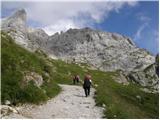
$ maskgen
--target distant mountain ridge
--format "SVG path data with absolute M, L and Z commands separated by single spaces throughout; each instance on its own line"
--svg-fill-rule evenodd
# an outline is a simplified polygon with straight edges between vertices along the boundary
M 95 30 L 89 28 L 77 29 L 70 29 L 63 33 L 57 33 L 49 37 L 42 29 L 35 29 L 27 26 L 26 23 L 27 16 L 25 10 L 19 10 L 11 16 L 2 20 L 1 29 L 6 32 L 10 35 L 15 39 L 17 43 L 30 50 L 30 51 L 34 51 L 38 49 L 42 50 L 50 56 L 53 56 L 57 58 L 65 61 L 81 63 L 86 63 L 95 68 L 104 71 L 113 71 L 120 70 L 128 81 L 133 81 L 142 85 L 143 86 L 149 86 L 157 91 L 158 91 L 158 77 L 155 70 L 155 57 L 145 50 L 139 48 L 134 44 L 130 38 L 121 35 L 116 33 L 112 33 Z M 149 66 L 153 66 L 148 69 L 147 69 Z M 134 75 L 132 74 L 134 71 Z M 151 72 L 146 71 L 148 70 Z M 146 72 L 139 72 L 144 71 Z

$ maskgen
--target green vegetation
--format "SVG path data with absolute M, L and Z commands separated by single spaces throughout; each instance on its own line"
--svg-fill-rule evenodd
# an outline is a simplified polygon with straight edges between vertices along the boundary
M 96 71 L 90 71 L 96 84 L 98 84 L 96 96 L 96 101 L 97 105 L 100 105 L 105 104 L 106 106 L 105 117 L 110 118 L 122 118 L 120 119 L 127 118 L 158 118 L 159 114 L 159 103 L 158 94 L 156 94 L 146 93 L 140 90 L 140 86 L 135 85 L 131 84 L 127 86 L 124 86 L 113 81 L 113 76 L 117 76 L 118 78 L 118 73 L 108 72 L 107 73 Z
M 63 62 L 63 61 L 57 60 L 59 61 L 52 61 L 53 64 L 56 70 L 54 76 L 55 81 L 62 84 L 72 84 L 72 76 L 76 74 L 79 74 L 81 79 L 83 80 L 84 75 L 88 73 L 92 75 L 93 82 L 99 86 L 95 87 L 97 91 L 96 92 L 96 97 L 95 95 L 97 105 L 101 107 L 104 103 L 106 105 L 105 118 L 158 118 L 159 114 L 159 98 L 158 94 L 146 93 L 141 90 L 140 91 L 140 86 L 133 84 L 131 84 L 127 86 L 125 86 L 114 81 L 113 78 L 119 77 L 119 73 L 117 72 L 104 72 L 96 70 L 90 70 L 85 67 L 85 69 L 75 64 L 69 64 Z
M 51 60 L 56 70 L 55 75 L 54 73 L 54 78 L 58 83 L 65 84 L 72 84 L 72 76 L 78 73 L 79 74 L 81 79 L 83 80 L 83 78 L 86 73 L 90 73 L 92 76 L 93 83 L 98 85 L 98 87 L 95 87 L 97 91 L 96 92 L 96 97 L 95 95 L 96 102 L 98 106 L 102 106 L 104 104 L 106 105 L 105 118 L 158 118 L 159 114 L 159 96 L 158 94 L 146 93 L 141 90 L 140 91 L 140 86 L 133 84 L 130 83 L 130 85 L 125 86 L 114 81 L 115 78 L 116 80 L 116 77 L 119 77 L 119 72 L 104 72 L 96 70 L 90 70 L 86 68 L 83 67 L 83 68 L 75 64 L 69 64 L 62 62 L 64 61 L 57 60 L 59 61 L 55 61 Z
M 1 35 L 1 74 L 1 91 L 2 95 L 1 96 L 2 100 L 2 104 L 7 100 L 11 101 L 12 104 L 16 104 L 20 102 L 24 103 L 25 102 L 35 103 L 37 104 L 43 101 L 45 101 L 51 97 L 55 96 L 60 90 L 59 86 L 56 83 L 53 79 L 53 72 L 51 66 L 50 66 L 44 61 L 43 56 L 41 56 L 37 54 L 32 53 L 22 48 L 18 45 L 16 45 L 11 37 L 6 34 L 7 33 L 2 32 Z M 42 86 L 41 87 L 37 87 L 34 83 L 35 82 L 31 81 L 24 87 L 22 87 L 24 80 L 23 82 L 24 75 L 25 77 L 25 72 L 33 72 L 37 73 L 43 77 L 44 82 Z M 49 75 L 47 77 L 46 73 L 47 74 Z
M 14 43 L 10 37 L 4 33 L 2 33 L 2 102 L 7 99 L 13 102 L 25 102 L 38 103 L 46 100 L 51 97 L 54 97 L 60 90 L 56 83 L 67 84 L 72 84 L 72 78 L 74 74 L 79 74 L 81 79 L 83 80 L 84 75 L 88 73 L 92 75 L 92 81 L 98 85 L 94 87 L 97 89 L 95 97 L 98 106 L 106 105 L 106 109 L 104 118 L 159 118 L 159 98 L 158 94 L 146 93 L 140 90 L 140 86 L 133 84 L 127 85 L 129 86 L 124 86 L 114 81 L 115 78 L 120 76 L 118 72 L 104 72 L 96 70 L 92 70 L 88 69 L 88 66 L 84 67 L 74 64 L 69 64 L 64 62 L 60 60 L 52 60 L 46 57 L 46 55 L 41 51 L 36 51 L 36 53 L 31 53 L 23 49 Z M 23 76 L 23 71 L 33 71 L 41 75 L 45 81 L 41 87 L 36 87 L 32 81 L 29 82 L 28 86 L 22 89 L 20 84 L 22 80 Z

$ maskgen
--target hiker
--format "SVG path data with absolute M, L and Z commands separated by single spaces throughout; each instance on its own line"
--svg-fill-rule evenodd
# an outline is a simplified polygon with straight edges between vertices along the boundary
M 79 79 L 80 81 L 79 75 L 75 75 L 73 79 L 73 84 L 79 83 Z
M 91 76 L 90 75 L 86 75 L 84 79 L 83 87 L 85 92 L 86 97 L 90 95 L 90 88 L 92 83 Z

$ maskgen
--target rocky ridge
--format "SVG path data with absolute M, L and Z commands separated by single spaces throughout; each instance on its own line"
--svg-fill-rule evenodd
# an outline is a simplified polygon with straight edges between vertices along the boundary
M 46 43 L 49 37 L 42 29 L 37 29 L 27 26 L 27 14 L 25 10 L 23 9 L 17 10 L 14 14 L 9 17 L 2 19 L 1 27 L 1 31 L 2 30 L 6 32 L 14 39 L 16 43 L 22 46 L 31 51 L 34 51 L 38 49 L 45 49 L 46 47 Z
M 104 32 L 96 30 L 93 30 L 89 28 L 86 28 L 82 29 L 71 29 L 64 33 L 58 34 L 56 34 L 50 37 L 48 42 L 49 42 L 48 46 L 51 53 L 55 55 L 64 60 L 68 60 L 76 62 L 86 63 L 91 65 L 98 69 L 105 71 L 113 71 L 121 69 L 122 70 L 127 71 L 138 70 L 142 70 L 148 66 L 149 65 L 154 63 L 155 61 L 155 57 L 150 54 L 146 51 L 137 47 L 136 46 L 132 41 L 130 38 L 120 35 L 116 33 L 112 33 Z
M 89 28 L 77 29 L 70 29 L 63 33 L 57 33 L 49 37 L 42 29 L 37 29 L 26 26 L 26 22 L 27 18 L 25 10 L 19 10 L 11 16 L 6 18 L 2 20 L 1 29 L 6 32 L 13 37 L 17 43 L 28 49 L 32 51 L 39 49 L 43 51 L 50 56 L 67 61 L 79 63 L 86 63 L 95 68 L 104 71 L 123 71 L 121 76 L 129 81 L 137 83 L 143 86 L 149 86 L 157 91 L 158 91 L 158 76 L 155 70 L 155 57 L 145 50 L 137 47 L 132 41 L 131 39 L 125 36 L 115 33 L 104 32 L 97 30 L 93 30 Z

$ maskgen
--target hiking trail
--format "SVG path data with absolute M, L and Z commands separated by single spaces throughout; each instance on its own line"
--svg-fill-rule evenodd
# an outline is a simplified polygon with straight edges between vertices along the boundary
M 40 105 L 25 105 L 20 107 L 18 111 L 19 111 L 19 114 L 12 113 L 4 118 L 32 118 L 39 119 L 44 118 L 42 119 L 59 118 L 69 118 L 73 119 L 88 118 L 92 119 L 97 118 L 102 118 L 103 116 L 103 108 L 95 106 L 94 94 L 95 90 L 94 88 L 91 88 L 91 91 L 90 96 L 86 97 L 85 98 L 84 92 L 84 88 L 83 90 L 82 86 L 68 85 L 60 85 L 61 89 L 62 87 L 62 92 L 56 96 L 56 97 L 49 100 L 45 103 Z

